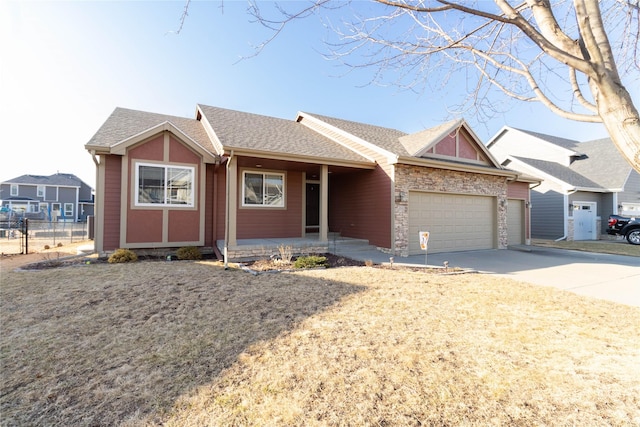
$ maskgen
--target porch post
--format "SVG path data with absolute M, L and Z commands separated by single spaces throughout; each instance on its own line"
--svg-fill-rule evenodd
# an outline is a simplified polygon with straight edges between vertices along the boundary
M 319 242 L 328 242 L 328 165 L 321 165 L 320 188 L 321 193 L 320 206 L 320 212 L 319 235 Z
M 226 221 L 227 231 L 225 246 L 236 246 L 237 244 L 237 194 L 238 194 L 237 187 L 238 183 L 237 182 L 238 178 L 237 171 L 237 158 L 232 154 L 228 160 L 227 171 L 227 207 L 226 211 L 227 215 Z

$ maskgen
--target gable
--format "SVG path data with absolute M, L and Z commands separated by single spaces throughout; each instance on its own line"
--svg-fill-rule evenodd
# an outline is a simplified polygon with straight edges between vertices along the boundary
M 447 134 L 446 136 L 422 153 L 421 157 L 446 157 L 463 161 L 479 162 L 485 165 L 491 165 L 492 162 L 484 152 L 472 138 L 466 130 L 462 129 L 460 131 Z

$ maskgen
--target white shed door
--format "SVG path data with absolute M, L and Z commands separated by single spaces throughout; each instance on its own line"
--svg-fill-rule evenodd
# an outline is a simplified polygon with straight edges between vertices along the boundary
M 483 249 L 491 249 L 495 247 L 496 225 L 496 215 L 495 198 L 488 196 L 460 195 L 437 193 L 409 192 L 409 251 L 411 255 L 422 254 L 419 244 L 419 231 L 429 231 L 428 253 L 474 250 Z
M 524 202 L 521 200 L 512 199 L 508 200 L 507 213 L 507 221 L 508 245 L 520 245 L 524 243 L 523 235 L 524 229 L 524 217 L 523 213 L 524 211 L 523 206 Z

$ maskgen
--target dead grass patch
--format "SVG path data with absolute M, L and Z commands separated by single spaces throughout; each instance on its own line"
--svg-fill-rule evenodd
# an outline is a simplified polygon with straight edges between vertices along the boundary
M 640 257 L 640 246 L 627 243 L 626 240 L 610 240 L 576 241 L 556 241 L 550 240 L 534 239 L 532 242 L 533 245 L 563 249 L 600 253 Z
M 637 425 L 640 421 L 640 350 L 640 309 L 484 275 L 445 276 L 412 271 L 354 267 L 254 276 L 238 271 L 227 271 L 212 262 L 144 263 L 82 266 L 55 270 L 3 273 L 0 284 L 0 356 L 3 380 L 0 390 L 0 422 L 4 425 L 165 425 L 172 426 L 239 425 Z

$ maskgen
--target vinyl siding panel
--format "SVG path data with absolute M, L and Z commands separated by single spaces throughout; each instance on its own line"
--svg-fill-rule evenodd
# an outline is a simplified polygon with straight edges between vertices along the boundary
M 120 156 L 106 155 L 103 157 L 105 164 L 105 171 L 104 212 L 104 232 L 103 249 L 106 251 L 111 251 L 119 248 L 120 243 L 120 197 L 122 189 L 121 184 L 121 175 L 122 159 Z
M 215 240 L 224 239 L 225 235 L 226 200 L 226 169 L 224 166 L 219 168 L 214 172 L 217 176 L 217 202 L 214 207 L 214 211 L 213 215 L 215 215 L 214 225 L 215 229 Z
M 370 244 L 387 248 L 391 246 L 391 182 L 389 176 L 380 166 L 373 170 L 359 171 L 330 177 L 329 196 L 329 232 L 339 232 L 342 236 L 369 240 Z
M 640 174 L 635 171 L 631 171 L 630 175 L 624 187 L 624 191 L 618 194 L 618 203 L 640 203 Z
M 531 232 L 533 238 L 550 239 L 556 239 L 564 236 L 564 214 L 565 210 L 563 194 L 550 190 L 543 193 L 534 188 L 531 192 L 531 201 L 532 205 L 531 214 Z
M 285 194 L 285 208 L 247 207 L 242 207 L 242 170 L 238 177 L 238 199 L 237 222 L 237 239 L 302 237 L 302 173 L 291 171 L 286 173 Z

